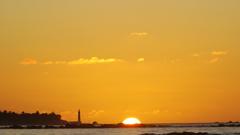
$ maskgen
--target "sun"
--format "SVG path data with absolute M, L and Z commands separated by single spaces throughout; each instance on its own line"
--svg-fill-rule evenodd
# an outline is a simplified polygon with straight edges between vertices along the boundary
M 135 118 L 126 118 L 122 123 L 125 125 L 134 125 L 141 124 L 141 121 L 139 119 Z

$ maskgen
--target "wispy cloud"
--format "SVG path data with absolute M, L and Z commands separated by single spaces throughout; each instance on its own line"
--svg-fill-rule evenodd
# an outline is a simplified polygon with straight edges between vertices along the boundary
M 213 58 L 208 62 L 213 63 L 215 63 L 219 61 L 221 59 L 219 58 Z
M 215 51 L 207 52 L 199 53 L 197 52 L 192 54 L 192 57 L 199 58 L 198 60 L 202 60 L 201 61 L 203 60 L 208 63 L 213 63 L 211 64 L 216 63 L 217 63 L 221 61 L 225 56 L 229 54 L 229 51 L 219 50 L 218 51 L 214 50 Z
M 210 59 L 209 63 L 215 63 L 219 62 L 222 58 L 224 56 L 228 54 L 228 52 L 226 51 L 213 51 L 212 50 L 211 55 L 213 58 Z
M 90 117 L 96 117 L 105 112 L 104 110 L 93 110 L 89 112 L 88 115 Z
M 149 35 L 149 33 L 145 32 L 133 32 L 128 35 L 131 37 L 145 37 Z
M 214 56 L 223 56 L 228 54 L 228 52 L 226 51 L 215 51 L 211 52 L 211 55 Z
M 93 57 L 89 59 L 82 58 L 75 60 L 67 62 L 69 65 L 73 65 L 86 64 L 96 64 L 111 63 L 117 62 L 121 62 L 124 60 L 113 58 L 109 58 L 105 59 L 103 58 Z
M 45 61 L 47 62 L 43 62 L 42 64 L 46 65 L 50 65 L 55 63 L 52 61 Z
M 27 58 L 23 59 L 20 63 L 20 64 L 25 65 L 33 65 L 38 64 L 38 61 L 34 59 L 30 58 Z
M 137 62 L 144 62 L 145 60 L 145 58 L 139 58 L 138 57 Z
M 159 109 L 155 109 L 151 111 L 146 111 L 141 113 L 145 114 L 156 115 L 168 114 L 169 112 L 169 110 L 165 109 L 166 110 Z
M 195 57 L 199 57 L 201 55 L 199 53 L 195 53 L 191 56 Z
M 20 64 L 27 65 L 39 64 L 48 65 L 54 65 L 52 64 L 59 65 L 81 65 L 98 64 L 115 63 L 119 62 L 123 62 L 124 60 L 116 58 L 102 58 L 96 57 L 92 57 L 90 58 L 81 58 L 74 60 L 65 60 L 55 61 L 49 60 L 42 62 L 38 62 L 37 60 L 28 58 L 23 60 L 23 61 L 20 62 Z

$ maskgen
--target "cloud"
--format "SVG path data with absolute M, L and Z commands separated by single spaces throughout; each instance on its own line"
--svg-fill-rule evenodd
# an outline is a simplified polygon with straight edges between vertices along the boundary
M 146 114 L 157 115 L 169 113 L 169 112 L 170 111 L 166 110 L 154 109 L 156 110 L 148 111 L 143 112 L 143 114 Z
M 50 65 L 55 63 L 52 61 L 45 61 L 47 62 L 43 62 L 42 64 L 46 65 Z
M 139 58 L 138 57 L 137 62 L 144 62 L 146 60 L 143 58 Z
M 152 113 L 156 115 L 160 113 L 160 110 L 153 110 Z
M 149 35 L 149 33 L 145 32 L 132 32 L 134 33 L 130 33 L 130 37 L 144 37 Z
M 80 59 L 67 62 L 69 65 L 73 65 L 86 64 L 96 64 L 111 63 L 117 62 L 121 62 L 124 60 L 113 58 L 109 58 L 105 59 L 103 58 L 93 57 L 89 59 L 81 58 Z
M 201 55 L 199 53 L 195 53 L 194 55 L 193 53 L 193 57 L 199 57 Z
M 93 110 L 89 112 L 88 115 L 90 117 L 96 117 L 105 112 L 104 110 Z
M 38 64 L 37 60 L 30 58 L 26 58 L 20 62 L 20 64 L 25 65 L 33 65 Z
M 111 63 L 122 62 L 125 60 L 114 58 L 104 58 L 93 57 L 89 58 L 78 58 L 80 59 L 65 61 L 67 60 L 57 61 L 52 61 L 50 60 L 42 62 L 37 62 L 37 60 L 29 58 L 27 58 L 20 62 L 20 64 L 27 65 L 39 64 L 48 65 L 54 65 L 52 64 L 59 65 L 65 65 L 63 64 L 70 65 L 76 65 L 93 64 L 100 64 Z
M 222 58 L 224 56 L 228 54 L 228 52 L 226 51 L 213 51 L 212 53 L 211 51 L 211 55 L 214 57 L 208 62 L 212 63 L 216 63 L 219 62 Z
M 219 61 L 221 59 L 219 58 L 214 58 L 209 61 L 211 63 L 215 63 Z
M 228 52 L 226 51 L 215 51 L 211 52 L 211 55 L 214 56 L 223 56 L 228 54 Z

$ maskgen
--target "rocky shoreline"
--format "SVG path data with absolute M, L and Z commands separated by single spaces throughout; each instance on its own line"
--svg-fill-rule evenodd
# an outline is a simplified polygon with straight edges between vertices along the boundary
M 203 132 L 196 133 L 192 132 L 174 132 L 172 133 L 162 134 L 148 133 L 140 134 L 143 135 L 222 135 L 220 134 L 214 134 Z M 233 134 L 236 135 L 240 135 L 240 133 L 235 133 L 237 134 Z

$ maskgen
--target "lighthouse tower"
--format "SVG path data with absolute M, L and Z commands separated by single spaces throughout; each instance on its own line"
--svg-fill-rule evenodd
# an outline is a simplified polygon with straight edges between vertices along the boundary
M 81 119 L 81 112 L 82 111 L 78 110 L 78 124 L 82 124 Z

